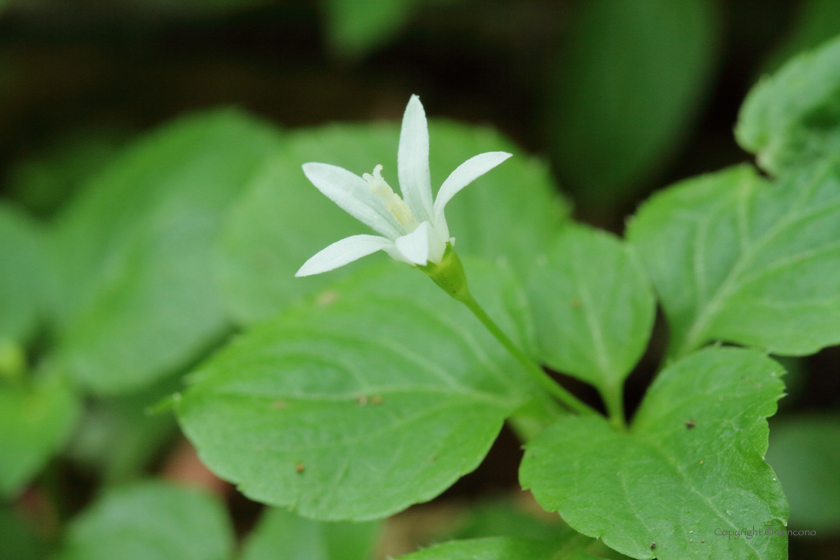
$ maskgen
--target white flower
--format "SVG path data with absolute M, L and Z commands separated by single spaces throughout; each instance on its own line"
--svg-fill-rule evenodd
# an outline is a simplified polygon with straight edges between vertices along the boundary
M 382 165 L 376 165 L 372 175 L 365 173 L 362 178 L 340 167 L 322 163 L 305 163 L 303 170 L 308 179 L 325 195 L 351 215 L 382 235 L 355 235 L 341 240 L 327 247 L 308 260 L 295 275 L 299 277 L 323 273 L 345 265 L 379 250 L 384 250 L 394 259 L 414 265 L 439 264 L 448 243 L 452 241 L 444 213 L 444 208 L 457 192 L 511 156 L 504 152 L 488 152 L 470 158 L 451 173 L 441 186 L 433 203 L 429 167 L 429 134 L 424 109 L 417 96 L 413 94 L 404 113 L 398 149 L 398 176 L 403 198 L 394 192 L 381 175 Z

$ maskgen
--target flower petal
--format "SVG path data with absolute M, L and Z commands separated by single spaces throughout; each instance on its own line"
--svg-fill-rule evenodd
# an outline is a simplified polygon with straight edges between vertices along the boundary
M 305 262 L 295 275 L 297 277 L 309 276 L 333 270 L 380 250 L 386 250 L 394 246 L 394 242 L 384 237 L 369 235 L 354 235 L 335 242 L 319 252 Z
M 446 241 L 440 239 L 432 226 L 429 222 L 423 222 L 414 232 L 399 238 L 395 241 L 396 248 L 407 262 L 418 265 L 426 265 L 429 261 L 439 263 L 443 255 L 446 245 Z
M 397 223 L 395 218 L 385 207 L 381 197 L 374 194 L 365 180 L 349 171 L 337 166 L 321 163 L 307 163 L 302 166 L 305 175 L 323 194 L 352 216 L 370 227 L 375 231 L 391 239 L 404 235 L 404 231 Z
M 513 155 L 505 152 L 487 152 L 473 157 L 463 163 L 451 173 L 441 186 L 434 203 L 435 223 L 437 224 L 443 214 L 446 204 L 462 189 L 473 181 Z
M 431 221 L 433 208 L 429 164 L 429 138 L 427 121 L 423 107 L 417 95 L 412 95 L 404 114 L 401 130 L 398 154 L 398 176 L 402 195 L 418 222 Z

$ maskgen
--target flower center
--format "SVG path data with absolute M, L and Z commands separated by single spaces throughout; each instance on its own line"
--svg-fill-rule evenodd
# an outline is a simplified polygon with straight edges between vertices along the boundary
M 382 164 L 375 166 L 373 175 L 365 173 L 362 177 L 370 186 L 372 192 L 382 198 L 386 208 L 394 217 L 400 225 L 406 228 L 409 233 L 415 229 L 419 225 L 413 215 L 408 205 L 398 196 L 381 176 Z

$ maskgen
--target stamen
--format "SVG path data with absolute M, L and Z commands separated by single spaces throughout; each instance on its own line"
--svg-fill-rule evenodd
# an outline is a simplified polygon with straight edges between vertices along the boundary
M 370 185 L 371 191 L 381 197 L 384 201 L 386 209 L 392 214 L 399 224 L 407 228 L 418 225 L 408 205 L 398 196 L 381 176 L 382 164 L 375 166 L 373 175 L 365 173 L 362 178 Z

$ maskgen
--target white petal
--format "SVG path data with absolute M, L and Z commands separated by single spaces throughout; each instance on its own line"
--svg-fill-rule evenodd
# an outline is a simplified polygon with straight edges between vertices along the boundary
M 394 242 L 383 237 L 368 235 L 354 235 L 334 243 L 322 250 L 305 262 L 295 275 L 297 277 L 309 276 L 333 270 L 380 250 L 386 250 L 394 246 Z
M 437 224 L 447 203 L 462 189 L 473 181 L 513 155 L 505 152 L 488 152 L 472 157 L 455 169 L 443 183 L 434 202 L 435 222 Z
M 396 247 L 406 260 L 414 264 L 421 265 L 426 265 L 429 260 L 430 252 L 430 236 L 434 234 L 430 222 L 423 222 L 414 232 L 399 238 L 395 242 Z
M 413 95 L 408 104 L 403 117 L 398 154 L 398 176 L 402 195 L 418 222 L 431 221 L 433 209 L 429 165 L 429 139 L 428 128 L 424 109 L 417 96 Z
M 365 180 L 349 171 L 340 167 L 322 163 L 307 163 L 302 166 L 305 175 L 323 194 L 352 216 L 370 227 L 375 231 L 391 239 L 395 239 L 405 233 L 385 207 L 380 197 L 374 194 Z

